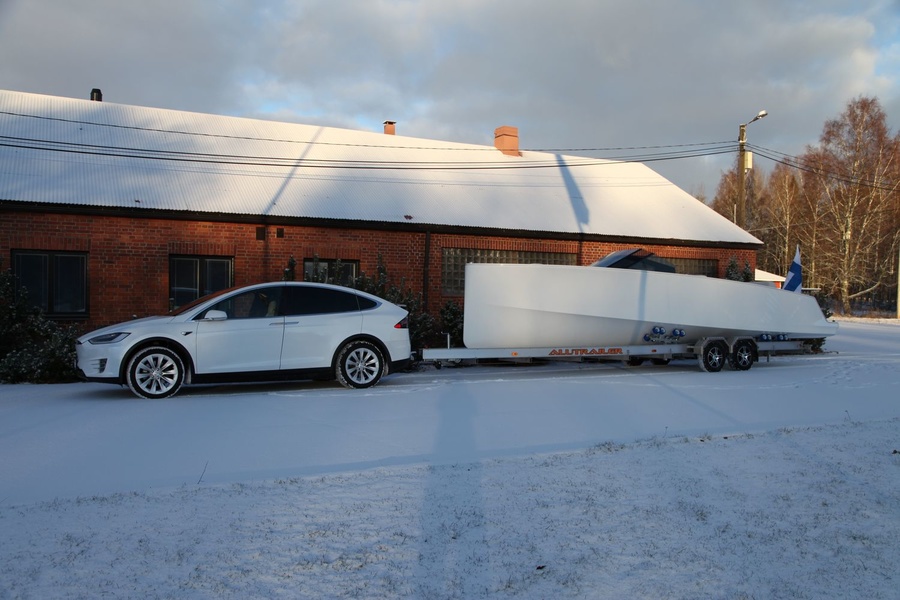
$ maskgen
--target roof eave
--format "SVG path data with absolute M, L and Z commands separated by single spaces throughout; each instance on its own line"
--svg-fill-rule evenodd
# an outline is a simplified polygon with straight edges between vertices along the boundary
M 0 210 L 9 210 L 13 212 L 34 212 L 92 216 L 120 217 L 142 219 L 165 219 L 183 221 L 206 221 L 278 226 L 310 226 L 340 229 L 362 229 L 419 233 L 431 233 L 522 238 L 540 237 L 548 240 L 619 243 L 624 244 L 757 250 L 763 247 L 763 243 L 752 243 L 748 242 L 621 236 L 591 233 L 464 226 L 430 223 L 342 219 L 297 216 L 293 217 L 158 209 L 95 206 L 0 200 Z

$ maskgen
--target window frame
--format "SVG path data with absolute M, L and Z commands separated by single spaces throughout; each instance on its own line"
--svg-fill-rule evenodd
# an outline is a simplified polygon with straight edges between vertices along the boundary
M 11 251 L 11 264 L 17 287 L 15 291 L 17 299 L 22 288 L 28 291 L 27 303 L 40 309 L 46 317 L 61 320 L 87 320 L 90 316 L 90 299 L 89 254 L 85 252 L 32 249 L 16 249 Z M 72 289 L 63 278 L 71 274 L 71 267 L 60 267 L 60 260 L 70 258 L 80 258 L 80 272 L 76 274 L 76 278 L 81 278 L 80 290 L 75 289 L 76 303 L 82 307 L 75 310 L 60 310 L 60 306 L 66 303 L 66 299 L 62 297 L 62 291 Z M 22 283 L 24 267 L 22 258 L 38 256 L 42 257 L 45 263 L 39 276 L 42 280 L 41 297 L 36 303 L 33 298 L 33 291 L 26 284 Z
M 690 275 L 704 276 L 718 279 L 719 259 L 713 259 L 683 258 L 660 257 L 672 264 L 676 269 L 676 273 Z
M 303 271 L 303 281 L 335 284 L 333 285 L 351 286 L 359 274 L 360 261 L 348 259 L 325 259 L 314 256 L 310 258 L 304 258 L 302 263 Z M 339 262 L 343 269 L 350 268 L 351 272 L 343 275 L 337 280 L 334 271 Z M 314 273 L 315 264 L 319 264 L 319 273 Z M 324 269 L 324 279 L 319 275 Z
M 442 251 L 441 286 L 443 296 L 463 296 L 465 289 L 465 265 L 469 263 L 518 264 L 577 265 L 577 253 L 553 252 L 450 247 L 444 247 Z
M 170 254 L 168 258 L 169 276 L 168 287 L 169 309 L 174 310 L 187 305 L 197 299 L 218 291 L 226 290 L 234 286 L 234 257 L 225 256 Z M 178 281 L 176 266 L 179 261 L 194 261 L 194 286 L 176 285 L 183 282 Z M 225 285 L 216 286 L 210 283 L 210 266 L 218 262 L 226 263 L 227 273 Z M 192 292 L 195 297 L 180 303 L 176 300 L 186 292 Z

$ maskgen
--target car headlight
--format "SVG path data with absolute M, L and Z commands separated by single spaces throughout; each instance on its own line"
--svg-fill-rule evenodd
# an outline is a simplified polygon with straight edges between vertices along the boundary
M 101 335 L 91 338 L 87 341 L 92 344 L 108 344 L 120 342 L 128 336 L 131 332 L 115 332 Z

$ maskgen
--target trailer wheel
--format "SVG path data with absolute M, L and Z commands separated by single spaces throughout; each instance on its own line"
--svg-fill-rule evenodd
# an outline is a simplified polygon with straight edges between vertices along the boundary
M 756 344 L 751 340 L 740 340 L 735 344 L 733 353 L 729 356 L 730 365 L 733 369 L 741 371 L 749 370 L 756 359 Z
M 636 367 L 642 365 L 644 361 L 644 358 L 637 356 L 629 356 L 627 360 L 626 359 L 626 364 L 631 367 Z
M 728 346 L 724 341 L 718 340 L 714 340 L 704 344 L 698 358 L 698 361 L 701 369 L 706 372 L 718 372 L 722 370 L 728 358 Z
M 662 366 L 668 365 L 670 361 L 670 359 L 666 358 L 652 358 L 651 361 L 653 365 Z

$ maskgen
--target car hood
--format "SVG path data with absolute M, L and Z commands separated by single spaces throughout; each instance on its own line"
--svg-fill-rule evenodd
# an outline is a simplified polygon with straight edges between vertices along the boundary
M 78 342 L 84 342 L 96 336 L 116 332 L 131 332 L 172 322 L 176 318 L 172 316 L 151 316 L 119 323 L 91 331 L 78 338 Z

